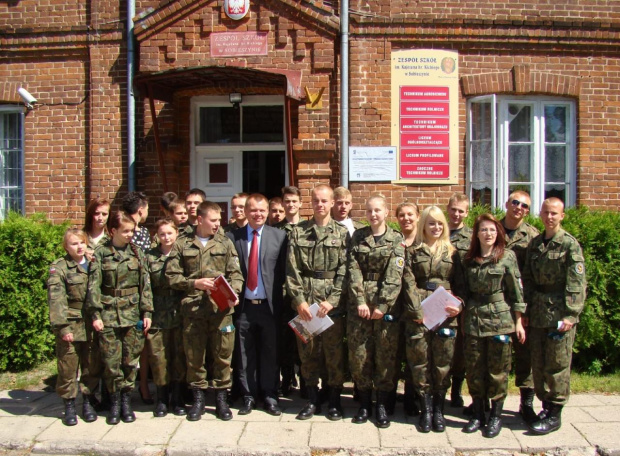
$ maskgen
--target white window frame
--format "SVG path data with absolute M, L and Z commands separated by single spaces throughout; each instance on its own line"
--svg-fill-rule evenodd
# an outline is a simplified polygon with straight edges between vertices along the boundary
M 532 109 L 532 127 L 533 134 L 531 168 L 531 180 L 532 190 L 531 195 L 532 205 L 531 212 L 536 215 L 545 197 L 545 139 L 544 135 L 545 127 L 544 106 L 549 105 L 560 105 L 567 106 L 569 115 L 567 122 L 566 143 L 567 150 L 565 174 L 566 176 L 565 207 L 576 205 L 577 183 L 577 155 L 576 151 L 577 131 L 576 115 L 577 105 L 575 100 L 566 98 L 547 96 L 517 96 L 489 95 L 468 99 L 467 106 L 467 190 L 471 200 L 473 193 L 472 170 L 472 154 L 473 136 L 472 107 L 474 103 L 490 103 L 493 119 L 493 137 L 492 141 L 493 159 L 491 206 L 503 209 L 509 194 L 509 184 L 508 153 L 509 149 L 508 130 L 510 121 L 507 107 L 511 104 L 529 105 Z
M 25 159 L 25 136 L 24 132 L 25 120 L 25 108 L 18 106 L 0 106 L 0 116 L 7 114 L 18 114 L 21 125 L 20 131 L 21 135 L 20 140 L 21 145 L 20 156 L 20 165 L 21 163 L 20 176 L 21 186 L 12 185 L 8 185 L 4 182 L 0 180 L 0 190 L 9 187 L 16 187 L 20 188 L 20 195 L 19 210 L 23 215 L 25 211 L 25 173 L 24 169 Z M 4 220 L 4 219 L 8 213 L 7 205 L 1 193 L 0 195 L 0 220 Z M 2 130 L 2 124 L 0 121 L 0 149 L 6 148 L 2 142 L 4 139 L 4 133 Z M 0 170 L 4 167 L 3 156 L 0 153 Z

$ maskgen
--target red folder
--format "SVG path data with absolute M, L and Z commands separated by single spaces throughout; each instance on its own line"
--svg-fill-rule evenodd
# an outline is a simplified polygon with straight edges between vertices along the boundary
M 215 288 L 210 291 L 210 297 L 217 305 L 220 311 L 225 311 L 234 306 L 238 298 L 235 292 L 223 275 L 219 275 L 214 282 Z

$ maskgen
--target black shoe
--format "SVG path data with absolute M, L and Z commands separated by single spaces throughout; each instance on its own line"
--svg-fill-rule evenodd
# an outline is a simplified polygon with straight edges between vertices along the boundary
M 204 413 L 205 405 L 205 399 L 203 390 L 199 388 L 192 388 L 192 391 L 194 399 L 193 403 L 191 407 L 187 413 L 187 420 L 192 421 L 199 421 Z
M 122 391 L 121 394 L 121 420 L 126 423 L 130 423 L 135 421 L 136 419 L 135 413 L 133 412 L 131 402 L 131 391 Z
M 538 435 L 545 435 L 552 432 L 559 430 L 561 426 L 561 416 L 563 405 L 551 404 L 549 409 L 547 413 L 546 418 L 536 421 L 528 426 L 531 432 Z
M 433 405 L 432 428 L 434 432 L 444 432 L 446 423 L 445 418 L 443 414 L 445 402 L 445 393 L 437 393 L 433 395 Z
M 519 412 L 526 424 L 531 424 L 535 422 L 538 418 L 533 408 L 533 402 L 535 395 L 533 388 L 520 388 L 520 401 Z
M 276 404 L 272 403 L 265 403 L 265 404 L 264 408 L 267 413 L 273 416 L 280 416 L 282 412 L 281 411 L 280 407 Z
M 306 387 L 308 399 L 308 401 L 302 410 L 298 414 L 295 419 L 302 420 L 306 420 L 312 418 L 316 414 L 320 413 L 321 409 L 318 397 L 319 395 L 318 386 L 310 386 Z
M 422 396 L 420 400 L 421 404 L 421 411 L 419 421 L 419 432 L 426 433 L 430 432 L 432 424 L 432 396 L 427 393 Z
M 77 424 L 77 414 L 75 406 L 75 398 L 69 399 L 64 399 L 65 411 L 64 417 L 62 419 L 63 424 L 67 426 L 73 426 Z
M 121 403 L 120 392 L 113 393 L 109 393 L 110 404 L 110 408 L 106 419 L 106 423 L 110 425 L 115 425 L 120 422 L 121 410 Z
M 96 410 L 100 411 L 109 411 L 111 407 L 111 400 L 110 393 L 105 382 L 104 381 L 100 381 L 101 387 L 101 400 L 99 404 L 99 409 Z
M 473 414 L 468 423 L 462 428 L 462 432 L 467 433 L 473 433 L 480 429 L 484 427 L 486 423 L 486 419 L 484 409 L 484 399 L 477 398 L 473 400 L 472 409 Z
M 421 413 L 417 402 L 417 395 L 414 388 L 412 383 L 408 382 L 405 382 L 404 391 L 404 396 L 403 405 L 405 413 L 409 416 L 417 416 Z
M 93 404 L 93 400 L 96 400 L 94 394 L 89 395 L 83 394 L 83 398 L 82 415 L 84 421 L 88 423 L 96 421 L 98 417 L 96 410 Z
M 462 386 L 464 379 L 463 377 L 453 377 L 452 382 L 450 398 L 450 403 L 451 407 L 459 408 L 464 406 L 464 402 L 463 398 L 461 394 Z
M 371 391 L 363 391 L 359 390 L 358 393 L 360 403 L 360 407 L 358 411 L 354 416 L 352 420 L 353 423 L 360 424 L 366 423 L 373 413 L 371 412 L 372 402 Z
M 489 438 L 493 438 L 497 436 L 500 432 L 502 428 L 501 414 L 503 409 L 503 401 L 492 401 L 491 408 L 490 416 L 486 426 L 483 430 L 483 436 Z
M 341 396 L 342 388 L 331 387 L 330 392 L 330 396 L 328 405 L 327 418 L 332 421 L 336 421 L 343 418 L 343 413 L 341 403 Z
M 171 404 L 172 412 L 175 416 L 184 416 L 188 413 L 184 402 L 182 388 L 182 384 L 175 382 L 172 386 Z
M 157 386 L 157 397 L 156 404 L 155 408 L 153 412 L 154 417 L 164 417 L 168 414 L 169 398 L 169 389 L 167 385 L 163 386 Z
M 254 399 L 250 396 L 245 396 L 244 399 L 244 403 L 242 407 L 238 410 L 238 414 L 241 415 L 246 415 L 250 414 L 255 407 L 255 403 Z
M 473 416 L 473 401 L 472 404 L 471 404 L 463 409 L 463 414 L 466 416 Z M 487 398 L 486 400 L 483 400 L 483 404 L 484 412 L 489 412 L 490 410 L 490 402 Z
M 224 421 L 232 420 L 233 415 L 228 404 L 227 399 L 227 389 L 221 389 L 216 391 L 216 414 L 218 418 Z
M 379 391 L 377 392 L 376 411 L 376 426 L 380 428 L 388 428 L 390 425 L 390 421 L 385 407 L 386 403 L 389 399 L 390 392 Z

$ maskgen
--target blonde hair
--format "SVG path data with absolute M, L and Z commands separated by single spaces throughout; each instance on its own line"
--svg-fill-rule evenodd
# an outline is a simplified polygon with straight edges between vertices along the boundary
M 75 236 L 81 238 L 88 246 L 88 239 L 86 234 L 82 229 L 76 228 L 68 228 L 65 232 L 62 243 L 64 249 L 67 251 L 68 240 L 70 236 Z
M 443 225 L 443 231 L 440 238 L 436 242 L 436 254 L 440 254 L 445 251 L 449 254 L 453 253 L 455 249 L 450 241 L 448 223 L 442 210 L 436 206 L 429 206 L 422 211 L 418 223 L 418 227 L 416 235 L 416 243 L 426 243 L 426 237 L 424 229 L 428 218 L 430 217 L 439 222 Z

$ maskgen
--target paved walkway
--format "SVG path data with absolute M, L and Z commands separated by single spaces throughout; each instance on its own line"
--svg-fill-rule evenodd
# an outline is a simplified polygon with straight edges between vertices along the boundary
M 201 421 L 189 422 L 182 417 L 153 418 L 150 406 L 143 406 L 136 393 L 133 399 L 137 414 L 136 423 L 108 426 L 102 416 L 95 423 L 87 424 L 80 420 L 77 426 L 65 427 L 59 418 L 63 410 L 62 401 L 53 393 L 41 391 L 2 391 L 0 395 L 0 454 L 113 455 L 254 455 L 258 456 L 269 455 L 414 455 L 452 456 L 464 453 L 479 453 L 499 455 L 531 454 L 620 456 L 620 396 L 585 394 L 573 395 L 563 414 L 563 426 L 559 431 L 545 436 L 530 435 L 518 415 L 518 397 L 508 397 L 504 412 L 504 428 L 499 436 L 493 439 L 486 439 L 479 433 L 468 435 L 460 431 L 465 422 L 460 409 L 447 408 L 448 430 L 444 433 L 421 434 L 416 429 L 417 417 L 405 417 L 400 402 L 389 429 L 378 429 L 372 422 L 362 425 L 351 424 L 351 417 L 358 408 L 349 395 L 342 399 L 346 416 L 345 421 L 331 422 L 321 415 L 307 421 L 298 421 L 294 419 L 304 402 L 295 392 L 292 398 L 281 400 L 283 416 L 273 417 L 258 409 L 247 416 L 238 416 L 234 406 L 234 419 L 225 423 L 214 417 L 213 393 L 209 393 L 206 413 Z

